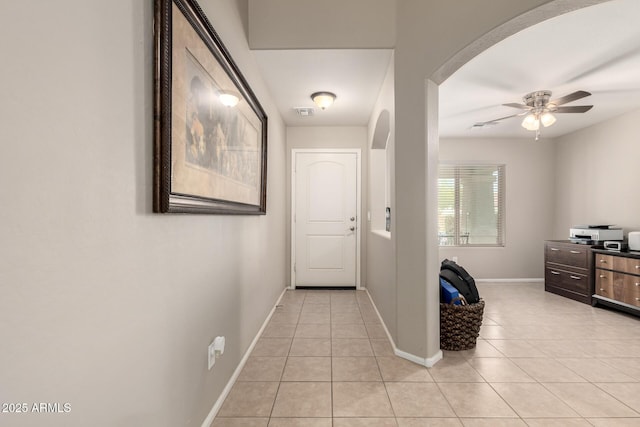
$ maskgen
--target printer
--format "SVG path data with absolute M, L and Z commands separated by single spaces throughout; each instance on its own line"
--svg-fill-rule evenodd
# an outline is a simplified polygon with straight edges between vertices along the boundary
M 622 228 L 618 228 L 608 225 L 578 225 L 570 228 L 569 239 L 570 240 L 575 243 L 588 244 L 600 244 L 605 241 L 620 241 L 624 240 Z

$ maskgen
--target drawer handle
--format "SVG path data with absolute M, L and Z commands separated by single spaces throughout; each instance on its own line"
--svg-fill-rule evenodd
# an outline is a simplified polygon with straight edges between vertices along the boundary
M 635 285 L 637 287 L 639 287 L 640 285 L 640 283 L 636 282 Z
M 554 247 L 550 248 L 551 251 L 558 251 L 561 249 L 556 248 L 552 248 Z
M 604 259 L 600 259 L 599 262 L 602 263 L 606 263 L 608 262 Z
M 581 280 L 581 277 L 580 276 L 570 275 L 570 278 L 576 280 Z
M 575 254 L 580 254 L 583 252 L 579 251 L 571 250 L 570 253 Z
M 599 278 L 606 278 L 606 276 L 604 275 L 599 275 Z
M 560 273 L 555 271 L 552 271 L 551 269 L 550 273 L 556 275 L 560 275 Z
M 605 292 L 605 289 L 604 288 L 600 288 L 601 293 L 602 292 Z
M 635 268 L 636 269 L 640 269 L 640 265 L 636 265 Z

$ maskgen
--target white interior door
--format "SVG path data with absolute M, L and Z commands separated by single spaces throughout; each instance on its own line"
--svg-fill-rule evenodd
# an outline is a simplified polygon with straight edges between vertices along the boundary
M 292 243 L 293 270 L 292 275 L 294 286 L 357 286 L 357 281 L 359 205 L 358 188 L 358 152 L 294 152 L 293 204 Z

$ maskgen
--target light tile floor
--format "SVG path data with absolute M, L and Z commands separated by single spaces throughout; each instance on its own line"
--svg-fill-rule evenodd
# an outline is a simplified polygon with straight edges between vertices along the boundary
M 374 308 L 364 291 L 304 290 L 287 291 L 212 425 L 216 427 L 431 427 L 441 426 L 500 427 L 522 426 L 539 427 L 621 427 L 640 426 L 640 319 L 619 312 L 590 306 L 544 292 L 542 283 L 493 284 L 481 283 L 478 288 L 487 305 L 476 349 L 457 352 L 444 352 L 444 358 L 429 370 L 395 356 Z

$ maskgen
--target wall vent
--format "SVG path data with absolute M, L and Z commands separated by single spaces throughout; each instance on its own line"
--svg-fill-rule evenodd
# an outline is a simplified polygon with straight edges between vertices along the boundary
M 302 107 L 294 107 L 294 109 L 299 116 L 306 117 L 313 116 L 314 114 L 314 108 Z

